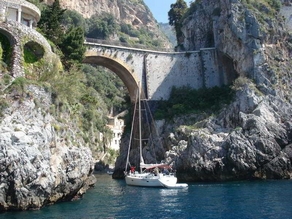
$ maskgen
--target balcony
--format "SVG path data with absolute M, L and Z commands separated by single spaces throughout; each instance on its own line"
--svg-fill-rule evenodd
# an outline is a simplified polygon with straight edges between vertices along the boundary
M 8 20 L 16 21 L 32 28 L 37 26 L 37 23 L 40 19 L 41 13 L 40 11 L 35 5 L 24 0 L 2 0 L 0 3 L 0 20 L 5 21 L 5 20 L 10 21 Z

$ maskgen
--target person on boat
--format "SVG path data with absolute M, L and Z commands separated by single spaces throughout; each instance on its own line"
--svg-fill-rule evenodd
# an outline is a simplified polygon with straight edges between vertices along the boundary
M 168 169 L 164 167 L 163 172 L 164 175 L 169 175 L 169 170 Z
M 159 170 L 157 166 L 156 168 L 155 166 L 154 171 L 155 176 L 158 176 L 159 174 Z
M 130 168 L 130 172 L 133 173 L 135 172 L 135 166 L 131 166 Z

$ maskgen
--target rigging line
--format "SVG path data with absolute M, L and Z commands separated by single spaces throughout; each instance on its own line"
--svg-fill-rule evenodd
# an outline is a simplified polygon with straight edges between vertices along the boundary
M 157 136 L 159 143 L 160 146 L 164 149 L 160 136 L 158 132 L 158 130 L 154 119 L 151 113 L 150 114 L 151 119 L 153 122 L 153 124 L 156 136 Z M 146 109 L 150 110 L 148 111 L 151 112 L 150 109 L 150 108 L 148 104 L 145 106 L 149 107 Z
M 154 157 L 156 164 L 157 162 L 157 156 L 154 143 L 154 138 L 153 133 L 152 131 L 154 126 L 154 129 L 156 129 L 155 125 L 155 122 L 152 116 L 152 114 L 148 103 L 148 99 L 146 98 L 144 90 L 142 88 L 141 92 L 143 92 L 141 96 L 144 97 L 142 100 L 144 108 L 143 110 L 146 111 L 145 116 L 146 114 L 146 118 L 145 118 L 148 125 L 149 139 L 150 143 L 150 145 L 148 141 L 148 145 L 151 150 L 154 154 L 151 155 Z M 157 130 L 156 130 L 155 134 L 156 134 L 159 140 L 160 140 L 158 135 Z M 162 146 L 161 140 L 159 143 Z M 150 114 L 150 118 L 149 120 L 149 115 L 147 114 Z
M 127 165 L 130 164 L 129 161 L 129 157 L 131 144 L 132 140 L 133 130 L 135 119 L 134 119 L 136 116 L 137 100 L 139 93 L 140 92 L 137 92 L 136 99 L 134 107 L 133 117 L 131 130 L 129 142 L 128 149 L 127 158 L 126 162 L 125 171 L 127 171 Z

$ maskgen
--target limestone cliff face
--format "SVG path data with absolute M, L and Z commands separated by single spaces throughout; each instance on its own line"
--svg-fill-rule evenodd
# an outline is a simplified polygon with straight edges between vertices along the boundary
M 165 124 L 163 132 L 168 136 L 168 142 L 170 149 L 167 153 L 169 159 L 175 161 L 175 165 L 178 169 L 178 177 L 186 181 L 207 180 L 228 180 L 258 178 L 271 178 L 275 179 L 292 178 L 292 114 L 291 57 L 291 38 L 285 30 L 284 23 L 280 15 L 276 13 L 272 16 L 267 16 L 263 20 L 259 11 L 248 7 L 238 0 L 202 0 L 197 3 L 195 10 L 184 22 L 183 32 L 185 36 L 184 48 L 188 50 L 194 50 L 205 47 L 216 47 L 221 66 L 233 66 L 233 69 L 229 72 L 239 78 L 233 83 L 237 92 L 235 101 L 223 110 L 218 116 L 206 117 L 202 115 L 195 115 L 184 118 L 177 118 L 175 122 Z M 272 13 L 268 7 L 261 6 L 266 13 Z
M 144 3 L 143 1 L 123 0 L 85 0 L 87 1 L 79 0 L 60 0 L 61 6 L 67 9 L 74 10 L 82 14 L 84 18 L 90 18 L 92 15 L 105 13 L 104 12 L 112 14 L 116 19 L 118 23 L 124 22 L 122 23 L 130 24 L 133 28 L 138 29 L 142 27 L 155 34 L 156 37 L 153 39 L 161 39 L 164 43 L 165 48 L 170 48 L 172 47 L 169 41 L 162 32 L 152 14 L 149 9 Z M 51 4 L 54 0 L 45 0 L 46 3 Z
M 51 95 L 42 88 L 30 85 L 24 91 L 30 95 L 23 97 L 19 97 L 12 93 L 5 97 L 11 106 L 2 112 L 0 126 L 0 211 L 11 210 L 16 210 L 39 209 L 40 207 L 60 201 L 71 200 L 80 196 L 94 183 L 94 177 L 92 174 L 94 165 L 90 149 L 82 146 L 82 142 L 79 144 L 73 143 L 68 139 L 63 138 L 65 132 L 74 132 L 73 126 L 67 127 L 62 134 L 56 131 L 55 127 L 67 124 L 61 124 L 49 113 L 49 109 L 51 102 Z M 76 137 L 74 141 L 79 141 Z

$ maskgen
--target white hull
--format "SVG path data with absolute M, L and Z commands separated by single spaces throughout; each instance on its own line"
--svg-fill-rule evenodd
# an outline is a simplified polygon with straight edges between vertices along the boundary
M 163 187 L 171 189 L 176 189 L 187 188 L 188 186 L 188 184 L 184 183 L 178 183 L 174 185 L 161 184 L 163 185 Z
M 176 184 L 170 183 L 166 180 L 163 179 L 165 178 L 161 178 L 160 180 L 159 178 L 159 181 L 163 187 L 170 188 L 170 189 L 179 188 L 187 188 L 188 186 L 188 184 L 184 183 L 174 183 Z
M 169 185 L 175 185 L 177 181 L 177 178 L 173 175 L 166 175 L 160 174 L 157 176 L 151 173 L 144 173 L 140 174 L 138 173 L 134 173 L 125 176 L 126 184 L 129 185 L 134 186 L 153 187 L 163 187 L 163 184 L 159 181 L 162 180 Z

